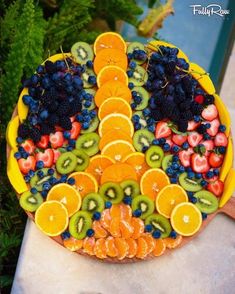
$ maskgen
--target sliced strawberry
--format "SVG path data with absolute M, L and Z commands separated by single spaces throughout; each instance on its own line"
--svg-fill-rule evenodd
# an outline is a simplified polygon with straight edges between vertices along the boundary
M 188 126 L 187 131 L 192 131 L 196 129 L 200 124 L 200 122 L 196 122 L 193 120 L 192 120 L 188 122 Z
M 155 133 L 156 140 L 157 139 L 162 138 L 165 138 L 171 135 L 172 131 L 171 130 L 168 126 L 167 122 L 158 122 L 156 126 Z
M 73 123 L 75 121 L 76 115 L 71 117 L 70 118 L 71 123 Z
M 30 154 L 34 153 L 36 146 L 35 146 L 33 141 L 30 139 L 28 139 L 24 141 L 21 145 L 25 150 L 26 152 Z
M 188 148 L 187 150 L 181 150 L 178 155 L 179 155 L 179 157 L 181 164 L 185 167 L 189 167 L 190 165 L 190 159 L 192 154 L 194 153 L 192 148 Z
M 18 160 L 18 164 L 20 169 L 23 174 L 27 174 L 30 170 L 35 170 L 36 162 L 35 157 L 33 156 L 28 156 L 27 159 L 22 158 Z
M 214 139 L 215 146 L 222 146 L 226 147 L 228 143 L 228 140 L 225 134 L 221 132 L 219 133 L 217 133 Z
M 36 153 L 36 161 L 43 161 L 44 165 L 44 167 L 51 167 L 53 164 L 54 158 L 54 154 L 52 149 L 47 149 L 41 152 Z
M 80 134 L 81 128 L 81 124 L 78 122 L 73 122 L 72 124 L 72 128 L 70 132 L 70 138 L 73 139 L 77 139 L 78 135 Z
M 185 135 L 175 134 L 172 136 L 172 140 L 176 145 L 181 146 L 186 140 L 187 142 L 187 136 Z
M 218 115 L 218 111 L 215 105 L 213 104 L 208 105 L 202 112 L 201 115 L 205 120 L 211 121 L 215 119 L 215 117 L 216 119 Z
M 209 122 L 211 126 L 209 127 L 211 128 L 207 129 L 207 133 L 211 136 L 215 136 L 218 132 L 218 131 L 220 124 L 219 120 L 218 119 L 214 119 L 214 120 Z M 206 121 L 205 123 L 207 123 Z
M 201 173 L 206 173 L 210 168 L 207 157 L 203 155 L 197 154 L 193 154 L 191 157 L 191 165 L 194 172 Z
M 44 149 L 46 149 L 48 146 L 49 140 L 49 136 L 47 135 L 43 135 L 42 137 L 41 135 L 41 139 L 37 144 L 36 143 L 37 147 Z
M 50 142 L 52 147 L 53 148 L 55 149 L 60 147 L 63 146 L 64 141 L 64 137 L 62 132 L 58 131 L 53 134 L 50 134 L 49 139 Z
M 210 151 L 212 151 L 214 147 L 214 143 L 213 140 L 206 140 L 204 141 L 203 141 L 199 144 L 203 144 L 206 150 L 205 154 L 207 157 L 210 153 Z
M 202 140 L 203 136 L 197 132 L 190 132 L 190 134 L 188 136 L 188 143 L 189 143 L 191 147 L 193 147 L 197 146 L 200 142 Z
M 207 189 L 215 195 L 215 196 L 220 197 L 222 195 L 224 188 L 224 183 L 220 180 L 216 180 L 218 181 L 211 182 L 207 185 Z
M 209 157 L 209 163 L 211 167 L 217 168 L 221 166 L 223 162 L 224 156 L 225 155 L 214 153 L 216 152 L 212 152 Z
M 53 155 L 54 153 L 53 160 L 54 165 L 55 164 L 61 153 L 59 150 L 60 149 L 53 149 Z
M 218 176 L 216 175 L 215 174 L 212 178 L 208 178 L 204 172 L 203 177 L 208 183 L 217 181 L 218 180 Z

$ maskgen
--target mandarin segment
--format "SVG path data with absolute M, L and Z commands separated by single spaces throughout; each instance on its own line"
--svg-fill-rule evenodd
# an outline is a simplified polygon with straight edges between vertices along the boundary
M 115 239 L 111 236 L 110 236 L 106 239 L 105 244 L 105 246 L 106 254 L 111 257 L 116 257 L 118 254 L 118 250 L 115 243 Z
M 62 240 L 64 241 L 63 242 L 64 247 L 65 247 L 71 251 L 76 251 L 82 248 L 83 244 L 83 240 L 78 240 L 72 237 L 71 237 L 67 239 Z
M 111 221 L 112 217 L 111 219 L 110 210 L 108 209 L 106 209 L 102 212 L 100 221 L 102 226 L 103 226 L 104 229 L 109 230 Z
M 146 242 L 148 246 L 147 254 L 149 254 L 154 250 L 155 246 L 155 241 L 151 234 L 145 233 L 141 235 L 142 239 L 143 237 Z
M 118 256 L 117 256 L 119 260 L 121 260 L 125 258 L 128 253 L 129 248 L 128 244 L 124 238 L 115 238 L 115 244 L 118 252 Z
M 127 256 L 128 258 L 132 258 L 135 257 L 138 248 L 136 240 L 132 238 L 128 238 L 127 240 L 126 238 L 126 241 L 128 245 L 128 251 Z
M 131 221 L 132 215 L 132 210 L 130 206 L 128 205 L 123 204 L 125 203 L 120 203 L 119 205 L 121 212 L 121 218 L 122 220 Z
M 97 258 L 102 259 L 103 259 L 107 258 L 105 244 L 106 239 L 102 238 L 98 239 L 97 239 L 94 246 L 94 254 L 95 254 Z
M 93 221 L 92 226 L 92 230 L 93 228 L 95 235 L 93 236 L 97 239 L 98 238 L 106 238 L 108 233 L 107 232 L 103 227 L 100 221 L 95 221 L 97 220 Z
M 138 245 L 136 256 L 138 258 L 143 259 L 147 256 L 148 252 L 148 246 L 147 242 L 143 237 L 139 237 L 137 240 L 137 247 Z
M 112 236 L 115 237 L 121 237 L 120 223 L 120 219 L 116 218 L 112 218 L 114 219 L 111 219 L 109 231 Z
M 155 242 L 155 246 L 152 252 L 153 255 L 157 257 L 162 255 L 165 251 L 166 250 L 166 246 L 165 239 L 164 240 L 162 239 L 156 239 Z
M 128 238 L 132 237 L 134 230 L 133 226 L 130 224 L 132 223 L 124 220 L 121 220 L 120 222 L 120 226 L 121 236 L 126 239 L 127 238 Z
M 144 223 L 141 219 L 134 217 L 133 217 L 131 221 L 131 225 L 132 225 L 134 230 L 132 236 L 133 239 L 137 239 L 143 234 L 144 230 Z
M 175 238 L 171 238 L 169 237 L 164 239 L 164 242 L 167 248 L 171 249 L 175 248 L 179 246 L 183 239 L 184 238 L 180 235 L 176 235 L 178 236 Z
M 85 237 L 87 238 L 83 239 L 83 249 L 84 253 L 86 253 L 92 256 L 93 255 L 95 255 L 94 251 L 95 243 L 95 238 L 93 237 Z
M 115 218 L 119 219 L 120 221 L 121 217 L 121 209 L 119 204 L 113 204 L 111 208 L 110 209 L 110 215 L 112 219 Z

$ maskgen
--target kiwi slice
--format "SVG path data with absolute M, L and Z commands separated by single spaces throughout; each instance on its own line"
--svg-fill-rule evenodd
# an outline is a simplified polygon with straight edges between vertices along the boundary
M 141 219 L 145 219 L 145 218 L 153 213 L 155 207 L 154 203 L 155 202 L 148 197 L 149 196 L 142 195 L 138 195 L 133 199 L 131 207 L 132 207 L 132 211 L 139 209 L 143 212 L 142 213 L 140 217 Z
M 154 139 L 155 139 L 154 134 L 147 130 L 143 129 L 144 130 L 139 130 L 134 133 L 133 140 L 133 144 L 136 150 L 140 152 L 142 151 L 143 147 L 149 147 Z
M 105 206 L 104 201 L 104 199 L 97 193 L 89 193 L 83 198 L 82 205 L 82 210 L 84 211 L 88 211 L 89 213 L 93 213 L 97 211 L 100 212 L 102 212 L 103 211 Z
M 100 139 L 99 135 L 96 133 L 93 132 L 91 133 L 84 134 L 80 136 L 79 137 L 76 142 L 76 149 L 83 150 L 87 155 L 92 156 L 96 154 L 99 151 L 99 147 L 98 147 Z
M 171 155 L 166 155 L 162 160 L 162 168 L 165 172 L 167 168 L 172 165 L 173 159 L 173 155 L 169 154 Z
M 194 198 L 195 196 L 197 199 L 197 201 L 195 205 L 198 207 L 201 212 L 208 214 L 215 212 L 218 208 L 219 202 L 218 204 L 218 200 L 216 196 L 210 192 L 205 190 L 203 190 L 194 194 Z
M 133 76 L 129 78 L 129 82 L 131 82 L 136 86 L 142 86 L 147 82 L 148 78 L 148 74 L 146 70 L 141 66 L 137 65 L 133 72 Z
M 88 129 L 82 129 L 81 132 L 83 134 L 85 134 L 93 132 L 96 130 L 99 124 L 99 120 L 97 116 L 96 116 L 91 120 L 90 125 Z
M 91 104 L 87 109 L 84 104 L 85 104 L 86 100 L 84 99 L 82 99 L 82 109 L 84 109 L 93 110 L 96 106 L 94 101 L 94 97 L 96 93 L 97 92 L 93 89 L 86 89 L 85 92 L 92 95 L 93 97 L 91 101 Z
M 61 174 L 66 174 L 70 173 L 75 170 L 75 169 L 77 165 L 77 158 L 75 154 L 71 152 L 65 152 L 60 155 L 56 162 L 56 170 Z
M 202 188 L 201 184 L 200 186 L 200 181 L 195 179 L 190 179 L 187 177 L 187 173 L 185 172 L 183 173 L 179 176 L 179 182 L 182 187 L 187 191 L 196 192 L 201 190 Z
M 38 191 L 42 191 L 43 189 L 43 184 L 48 181 L 51 179 L 49 178 L 55 177 L 58 175 L 55 173 L 52 175 L 48 175 L 48 172 L 49 168 L 43 168 L 39 170 L 38 169 L 34 176 L 30 179 L 30 185 L 31 187 L 35 187 L 37 190 Z M 39 177 L 38 174 L 39 171 L 43 172 L 44 176 L 43 177 Z
M 161 238 L 165 238 L 169 236 L 172 230 L 171 225 L 168 219 L 162 215 L 156 213 L 149 215 L 145 220 L 145 225 L 151 224 L 154 230 L 159 230 L 161 233 Z
M 152 146 L 146 151 L 145 158 L 147 163 L 150 167 L 154 168 L 158 168 L 160 167 L 164 156 L 164 152 L 162 148 L 159 146 Z
M 140 194 L 140 190 L 139 183 L 137 181 L 133 180 L 126 180 L 122 182 L 121 181 L 120 185 L 123 190 L 124 194 L 124 196 L 129 196 L 133 198 L 134 197 Z
M 88 43 L 82 42 L 78 42 L 72 45 L 71 52 L 76 62 L 80 64 L 87 64 L 85 63 L 89 60 L 93 60 L 94 56 L 94 55 L 93 51 L 91 47 Z
M 127 54 L 130 53 L 131 53 L 135 50 L 141 50 L 145 51 L 145 48 L 143 44 L 139 42 L 132 42 L 128 45 L 127 50 Z M 142 64 L 146 61 L 145 60 L 141 61 L 143 60 L 139 60 L 133 59 L 137 64 Z
M 109 201 L 114 204 L 117 204 L 121 202 L 124 196 L 124 193 L 120 185 L 116 183 L 112 182 L 108 182 L 101 185 L 101 186 L 99 190 L 99 194 L 103 197 L 105 201 Z
M 69 231 L 72 236 L 77 239 L 83 239 L 86 235 L 87 230 L 91 228 L 92 224 L 91 214 L 86 211 L 78 211 L 70 218 L 69 225 Z
M 29 191 L 25 191 L 21 196 L 19 201 L 20 205 L 23 209 L 27 211 L 32 212 L 36 211 L 39 206 L 43 203 L 43 198 L 40 194 L 40 193 L 33 194 Z
M 75 149 L 71 152 L 74 153 L 76 155 L 77 159 L 77 164 L 75 168 L 75 171 L 84 171 L 87 167 L 89 164 L 89 157 L 84 151 Z
M 94 85 L 89 83 L 88 80 L 89 76 L 96 76 L 96 75 L 92 69 L 86 67 L 84 73 L 82 73 L 81 77 L 83 81 L 83 87 L 86 88 L 90 88 L 94 87 Z
M 148 106 L 149 94 L 143 87 L 134 87 L 132 91 L 138 92 L 137 93 L 137 95 L 141 97 L 142 100 L 140 104 L 139 103 L 135 109 L 138 110 L 142 110 L 146 108 Z M 133 100 L 132 98 L 132 102 L 134 102 Z
M 139 116 L 139 122 L 141 126 L 141 129 L 147 128 L 147 124 L 148 126 L 146 119 L 143 114 L 142 111 L 137 111 L 133 114 Z

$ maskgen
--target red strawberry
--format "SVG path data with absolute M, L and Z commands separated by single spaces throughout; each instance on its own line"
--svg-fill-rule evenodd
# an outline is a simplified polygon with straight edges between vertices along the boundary
M 215 117 L 216 119 L 218 115 L 218 111 L 215 105 L 213 104 L 208 105 L 202 112 L 201 115 L 205 120 L 211 121 L 215 119 Z
M 196 95 L 194 99 L 197 103 L 202 104 L 203 104 L 204 100 L 204 96 L 202 95 L 197 95 L 197 97 Z
M 81 128 L 81 124 L 78 122 L 73 122 L 72 124 L 72 128 L 70 132 L 70 138 L 73 139 L 77 139 L 78 135 L 80 134 Z
M 64 137 L 62 132 L 58 131 L 53 134 L 50 134 L 49 139 L 49 140 L 53 149 L 54 147 L 55 149 L 60 147 L 63 146 L 64 141 Z
M 219 127 L 220 123 L 218 119 L 213 119 L 215 120 L 208 122 L 211 124 L 210 128 L 208 130 L 207 128 L 207 133 L 211 136 L 215 136 L 218 132 Z M 207 122 L 205 122 L 205 123 L 209 123 Z
M 30 139 L 28 139 L 24 141 L 21 145 L 25 150 L 27 152 L 30 154 L 32 154 L 34 151 L 36 147 L 34 144 L 34 142 Z
M 44 149 L 46 149 L 48 146 L 49 140 L 49 136 L 47 135 L 43 135 L 42 137 L 41 135 L 41 139 L 37 144 L 36 143 L 37 147 Z
M 162 138 L 165 138 L 171 135 L 172 131 L 171 130 L 168 126 L 167 122 L 158 122 L 156 126 L 155 133 L 156 140 L 157 139 Z
M 70 116 L 70 121 L 73 123 L 75 121 L 76 115 L 71 117 Z
M 22 158 L 18 160 L 18 164 L 20 169 L 23 174 L 27 174 L 30 170 L 35 170 L 36 162 L 35 157 L 33 156 L 28 156 L 27 159 Z
M 192 131 L 196 129 L 200 124 L 200 122 L 196 122 L 193 120 L 192 120 L 188 122 L 188 126 L 187 131 Z
M 192 148 L 188 148 L 187 150 L 181 150 L 178 155 L 179 155 L 179 157 L 181 164 L 185 167 L 189 167 L 190 165 L 190 158 L 193 153 L 194 153 Z
M 206 140 L 204 141 L 203 141 L 199 144 L 203 144 L 206 150 L 205 154 L 207 157 L 210 153 L 210 151 L 212 151 L 214 147 L 214 143 L 213 140 Z
M 222 195 L 224 187 L 224 183 L 220 180 L 219 180 L 212 182 L 208 183 L 207 188 L 210 192 L 212 192 L 215 196 L 220 197 Z
M 61 153 L 59 150 L 60 149 L 53 149 L 53 156 L 54 154 L 53 159 L 53 163 L 55 164 Z
M 177 145 L 181 146 L 186 140 L 187 142 L 187 137 L 186 135 L 174 134 L 172 137 L 172 141 Z
M 211 167 L 217 168 L 221 166 L 223 162 L 224 156 L 225 155 L 214 153 L 216 152 L 212 152 L 209 157 L 209 163 Z
M 210 168 L 207 157 L 203 155 L 197 154 L 193 154 L 191 157 L 191 165 L 194 172 L 201 173 L 206 173 Z
M 226 147 L 228 143 L 228 140 L 225 134 L 221 132 L 219 134 L 218 132 L 214 139 L 215 146 L 222 146 Z
M 202 139 L 203 137 L 202 135 L 196 132 L 190 132 L 190 134 L 188 136 L 188 142 L 190 145 L 190 146 L 194 147 L 198 145 Z
M 57 125 L 55 127 L 56 132 L 59 131 L 63 131 L 63 128 Z
M 51 149 L 47 149 L 41 152 L 36 153 L 36 161 L 43 161 L 44 165 L 44 167 L 51 167 L 53 165 L 54 155 L 53 150 Z
M 203 177 L 208 183 L 217 181 L 218 180 L 218 176 L 216 175 L 215 175 L 211 178 L 206 177 L 206 174 L 203 174 Z

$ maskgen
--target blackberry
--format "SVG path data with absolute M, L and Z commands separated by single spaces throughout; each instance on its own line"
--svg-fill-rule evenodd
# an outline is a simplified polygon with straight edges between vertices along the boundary
M 206 133 L 207 128 L 205 124 L 200 124 L 202 125 L 198 126 L 197 131 L 199 134 L 203 134 Z
M 166 102 L 164 103 L 163 103 L 161 107 L 161 111 L 164 117 L 168 117 L 172 115 L 173 111 L 175 108 L 175 104 L 171 102 Z
M 52 73 L 57 71 L 56 65 L 52 62 L 50 61 L 46 61 L 45 64 L 45 69 L 47 73 Z
M 204 105 L 209 105 L 214 103 L 214 96 L 212 95 L 206 95 L 204 101 Z
M 188 99 L 189 100 L 186 100 L 183 102 L 179 104 L 179 107 L 181 111 L 185 111 L 190 109 L 191 103 L 192 102 Z
M 180 110 L 179 112 L 178 107 L 175 107 L 172 112 L 170 116 L 169 116 L 171 120 L 176 121 L 178 121 L 180 118 Z
M 60 103 L 56 112 L 59 116 L 63 116 L 69 113 L 70 109 L 70 103 L 66 100 L 65 100 Z
M 193 115 L 191 111 L 189 110 L 186 111 L 182 113 L 182 118 L 187 119 L 185 120 L 189 120 L 188 121 L 193 119 Z
M 49 111 L 53 113 L 54 111 L 55 113 L 58 107 L 59 103 L 55 100 L 54 102 L 50 103 L 47 107 L 48 111 Z
M 41 124 L 41 126 L 40 130 L 42 135 L 49 135 L 49 134 L 54 132 L 55 130 L 56 129 L 52 126 L 48 124 Z
M 48 118 L 48 123 L 50 126 L 54 126 L 58 124 L 59 122 L 59 116 L 54 113 L 52 113 Z
M 31 128 L 29 134 L 30 134 L 30 138 L 36 143 L 40 141 L 41 139 L 41 133 L 39 129 L 37 128 Z
M 21 124 L 18 128 L 18 137 L 22 137 L 20 138 L 25 139 L 29 136 L 29 127 L 25 124 Z
M 192 102 L 191 105 L 190 110 L 191 108 L 191 112 L 195 115 L 200 115 L 203 109 L 203 106 L 200 104 L 196 102 Z
M 177 104 L 182 103 L 185 99 L 185 95 L 180 95 L 176 94 L 174 97 L 174 102 Z
M 72 124 L 69 117 L 60 117 L 59 125 L 64 129 L 67 130 L 71 130 L 72 128 Z
M 177 124 L 178 125 L 178 129 L 179 131 L 184 133 L 185 132 L 187 131 L 188 125 L 188 121 L 184 119 L 180 119 Z
M 82 108 L 82 104 L 81 103 L 78 99 L 74 99 L 71 103 L 70 101 L 70 107 L 69 116 L 73 116 L 79 112 L 80 112 Z
M 160 110 L 158 109 L 156 110 L 152 110 L 150 114 L 150 117 L 154 119 L 156 121 L 160 121 L 163 117 L 163 116 Z

